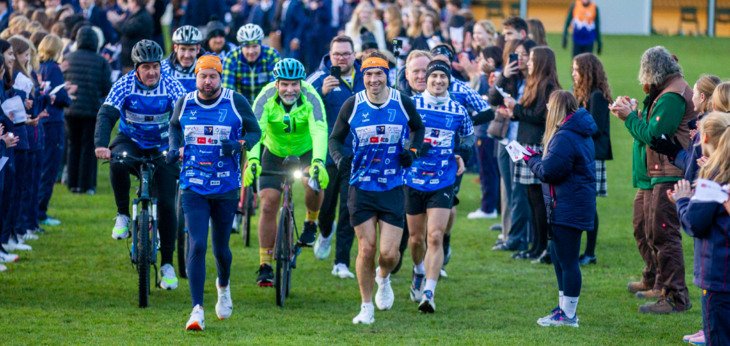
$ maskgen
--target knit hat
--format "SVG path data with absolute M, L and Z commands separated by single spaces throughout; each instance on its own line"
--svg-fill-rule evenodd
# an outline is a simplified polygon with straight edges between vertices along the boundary
M 222 74 L 222 64 L 220 58 L 216 55 L 211 54 L 207 54 L 198 58 L 195 67 L 194 72 L 197 74 L 200 70 L 205 69 L 214 69 L 220 74 Z
M 451 79 L 451 69 L 449 65 L 443 61 L 439 60 L 432 60 L 427 66 L 426 76 L 426 80 L 433 72 L 438 71 L 445 73 L 450 83 Z

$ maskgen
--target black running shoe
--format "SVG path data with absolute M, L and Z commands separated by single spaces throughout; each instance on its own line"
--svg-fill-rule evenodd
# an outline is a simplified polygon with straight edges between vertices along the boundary
M 274 278 L 273 271 L 272 267 L 267 264 L 262 264 L 257 272 L 258 273 L 257 282 L 258 286 L 263 287 L 272 287 Z
M 298 245 L 305 247 L 312 247 L 315 243 L 317 231 L 317 224 L 313 221 L 305 221 L 303 231 L 298 240 Z

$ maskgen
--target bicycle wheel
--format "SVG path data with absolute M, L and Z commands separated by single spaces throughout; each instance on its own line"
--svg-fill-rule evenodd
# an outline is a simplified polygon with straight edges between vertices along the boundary
M 182 192 L 179 188 L 176 195 L 175 208 L 177 223 L 177 244 L 178 274 L 180 278 L 187 278 L 186 266 L 187 248 L 187 233 L 185 227 L 184 213 L 182 207 Z
M 276 290 L 276 304 L 281 307 L 284 307 L 284 302 L 287 296 L 287 288 L 289 284 L 290 258 L 290 237 L 287 235 L 289 222 L 289 213 L 284 209 L 282 209 L 280 215 L 275 246 L 276 254 L 275 288 Z
M 293 269 L 292 265 L 293 258 L 298 250 L 296 247 L 294 237 L 295 221 L 292 215 L 288 218 L 288 231 L 286 232 L 288 237 L 287 246 L 289 250 L 288 253 L 286 269 L 286 290 L 285 294 L 287 298 L 290 293 L 291 281 L 292 269 Z
M 137 248 L 139 252 L 137 259 L 138 279 L 139 307 L 144 308 L 148 306 L 148 299 L 150 291 L 150 270 L 151 246 L 150 242 L 151 236 L 150 232 L 151 228 L 149 211 L 145 208 L 141 208 L 140 214 L 138 215 L 137 236 Z

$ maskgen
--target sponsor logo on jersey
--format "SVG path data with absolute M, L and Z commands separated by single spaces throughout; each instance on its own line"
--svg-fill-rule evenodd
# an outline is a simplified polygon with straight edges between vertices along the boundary
M 375 136 L 373 136 L 369 138 L 369 143 L 374 144 L 380 143 L 378 142 L 380 141 L 379 137 Z
M 191 170 L 186 170 L 185 172 L 185 176 L 190 177 L 196 176 L 195 175 L 195 171 Z
M 416 178 L 412 179 L 412 181 L 414 184 L 418 184 L 420 185 L 425 184 L 425 180 L 421 179 L 414 179 Z
M 217 177 L 220 178 L 229 177 L 230 175 L 230 171 L 225 171 L 223 172 L 217 172 Z
M 431 129 L 430 136 L 431 137 L 439 137 L 440 131 L 437 129 Z
M 388 182 L 387 178 L 378 178 L 378 182 L 381 183 L 385 184 L 386 183 Z
M 211 182 L 210 180 L 210 185 L 213 186 L 219 186 L 221 182 L 219 181 L 221 180 L 212 180 Z
M 379 125 L 377 126 L 376 127 L 376 133 L 379 135 L 385 134 L 385 126 L 383 125 Z
M 369 176 L 361 176 L 357 179 L 362 182 L 367 182 L 371 181 L 371 177 Z
M 206 142 L 207 142 L 205 137 L 197 137 L 197 141 L 196 139 L 197 144 L 206 144 Z
M 440 180 L 438 179 L 432 179 L 428 182 L 431 184 L 439 184 Z
M 212 164 L 212 162 L 208 161 L 201 161 L 203 162 L 198 162 L 199 165 L 204 166 L 211 166 Z
M 387 169 L 384 171 L 384 175 L 392 175 L 396 174 L 396 170 L 394 169 Z
M 196 178 L 192 178 L 188 181 L 192 184 L 196 184 L 200 185 L 204 184 L 204 181 L 201 179 Z
M 392 154 L 396 152 L 396 147 L 394 146 L 392 146 L 388 148 L 387 152 L 390 154 Z
M 204 135 L 213 135 L 213 126 L 205 126 L 204 129 Z

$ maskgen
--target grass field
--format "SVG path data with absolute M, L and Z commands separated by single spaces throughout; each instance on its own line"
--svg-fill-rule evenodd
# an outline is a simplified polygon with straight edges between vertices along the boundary
M 543 329 L 534 322 L 557 304 L 557 289 L 552 267 L 511 260 L 508 253 L 490 251 L 498 233 L 486 230 L 492 222 L 466 220 L 466 212 L 476 209 L 480 192 L 472 176 L 465 178 L 460 213 L 452 241 L 454 255 L 448 267 L 449 277 L 440 282 L 437 292 L 438 313 L 426 316 L 418 313 L 415 304 L 407 300 L 411 264 L 408 256 L 403 271 L 393 278 L 396 301 L 392 311 L 376 312 L 376 323 L 371 326 L 353 326 L 350 319 L 359 311 L 359 294 L 355 280 L 339 280 L 330 275 L 332 262 L 315 260 L 310 250 L 305 250 L 294 273 L 292 292 L 285 309 L 275 307 L 273 290 L 258 288 L 254 283 L 258 261 L 257 248 L 244 248 L 241 239 L 235 236 L 231 244 L 234 255 L 231 283 L 235 309 L 231 320 L 219 321 L 215 318 L 215 265 L 209 250 L 206 286 L 207 328 L 204 333 L 189 333 L 182 330 L 190 312 L 190 298 L 186 280 L 177 291 L 153 291 L 148 309 L 136 308 L 136 274 L 129 262 L 126 243 L 112 240 L 109 235 L 115 213 L 106 166 L 101 166 L 97 196 L 74 196 L 58 185 L 50 213 L 64 221 L 61 227 L 51 228 L 33 244 L 34 252 L 22 254 L 21 261 L 0 275 L 0 308 L 5 314 L 0 329 L 3 344 L 411 344 L 431 343 L 536 345 L 543 344 L 620 344 L 647 345 L 680 344 L 682 334 L 693 333 L 700 327 L 699 290 L 692 285 L 692 239 L 684 237 L 686 274 L 694 306 L 688 313 L 666 316 L 645 316 L 636 311 L 642 302 L 626 292 L 626 282 L 638 279 L 643 265 L 632 237 L 631 208 L 634 190 L 631 186 L 630 138 L 620 122 L 611 120 L 615 160 L 608 163 L 609 197 L 599 200 L 601 223 L 597 252 L 599 263 L 583 269 L 583 287 L 579 308 L 581 328 Z M 614 94 L 643 98 L 636 78 L 641 53 L 650 46 L 663 44 L 678 55 L 690 85 L 703 71 L 730 78 L 730 40 L 699 38 L 631 37 L 606 37 L 603 59 Z M 570 87 L 569 53 L 561 49 L 557 54 L 562 87 Z M 552 44 L 559 42 L 558 36 L 549 37 Z

